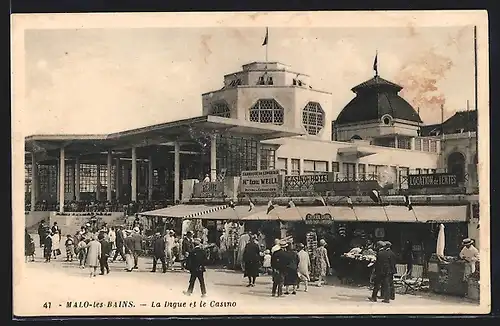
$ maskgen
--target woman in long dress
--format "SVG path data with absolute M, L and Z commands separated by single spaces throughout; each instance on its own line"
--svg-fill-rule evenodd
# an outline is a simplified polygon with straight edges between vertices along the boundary
M 86 262 L 87 264 L 90 268 L 90 277 L 95 277 L 97 274 L 97 269 L 99 266 L 99 262 L 101 255 L 101 243 L 97 240 L 97 236 L 94 235 L 94 236 L 87 246 L 87 255 Z
M 319 247 L 316 249 L 315 260 L 316 265 L 317 263 L 318 281 L 317 286 L 320 287 L 325 283 L 325 279 L 328 272 L 330 268 L 330 264 L 326 247 L 326 241 L 322 238 L 319 243 Z
M 241 266 L 241 270 L 245 270 L 244 266 L 243 255 L 244 252 L 247 244 L 250 242 L 251 238 L 249 232 L 245 232 L 240 236 L 239 241 L 238 248 L 237 261 L 236 263 Z
M 244 268 L 244 276 L 248 278 L 248 283 L 247 287 L 251 287 L 255 286 L 256 277 L 259 275 L 260 263 L 261 258 L 257 238 L 254 236 L 250 242 L 246 246 L 244 250 L 243 256 Z
M 296 252 L 291 245 L 289 245 L 286 253 L 288 257 L 284 279 L 285 290 L 284 294 L 289 294 L 289 287 L 292 286 L 292 294 L 296 295 L 296 287 L 298 283 L 298 270 L 299 258 Z
M 305 246 L 301 243 L 299 243 L 298 246 L 298 256 L 299 260 L 298 269 L 298 273 L 299 283 L 300 281 L 304 282 L 304 292 L 307 292 L 308 288 L 308 283 L 310 279 L 309 273 L 310 271 L 311 265 L 309 255 L 304 249 Z
M 35 244 L 33 239 L 29 233 L 28 232 L 26 228 L 25 229 L 25 259 L 27 262 L 29 257 L 32 262 L 36 259 L 34 257 L 35 251 Z

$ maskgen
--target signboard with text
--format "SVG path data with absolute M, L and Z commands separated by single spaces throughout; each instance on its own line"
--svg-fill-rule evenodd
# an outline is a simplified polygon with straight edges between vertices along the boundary
M 324 173 L 322 174 L 301 175 L 291 176 L 285 176 L 284 185 L 284 190 L 287 195 L 294 196 L 305 196 L 312 195 L 316 193 L 314 188 L 314 184 L 328 182 L 333 177 L 333 173 Z
M 333 219 L 331 215 L 327 213 L 328 214 L 315 213 L 317 214 L 306 214 L 305 219 L 305 223 L 311 225 L 328 225 L 333 223 Z
M 241 192 L 246 194 L 251 193 L 278 193 L 281 189 L 281 185 L 280 170 L 263 170 L 261 171 L 243 171 L 241 175 Z
M 458 187 L 458 180 L 456 174 L 438 173 L 436 174 L 417 174 L 411 175 L 413 174 L 408 175 L 408 188 L 411 189 L 431 188 L 444 187 Z

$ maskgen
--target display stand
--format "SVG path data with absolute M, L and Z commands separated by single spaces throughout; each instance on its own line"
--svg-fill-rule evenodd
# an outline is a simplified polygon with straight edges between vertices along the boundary
M 468 283 L 464 280 L 465 262 L 454 257 L 445 257 L 444 259 L 439 257 L 435 254 L 433 254 L 429 262 L 428 272 L 429 282 L 429 290 L 435 293 L 465 297 L 468 291 Z

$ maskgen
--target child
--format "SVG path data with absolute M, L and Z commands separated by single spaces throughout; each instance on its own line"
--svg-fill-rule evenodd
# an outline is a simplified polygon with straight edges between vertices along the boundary
M 86 252 L 87 244 L 84 237 L 83 239 L 83 236 L 77 246 L 78 255 L 79 263 L 80 268 L 85 268 L 85 264 Z
M 271 257 L 270 250 L 266 249 L 264 252 L 264 256 L 263 265 L 264 271 L 267 275 L 271 275 Z
M 65 240 L 66 256 L 67 256 L 66 261 L 72 262 L 75 248 L 74 247 L 74 241 L 70 234 L 68 234 L 67 237 L 66 242 Z

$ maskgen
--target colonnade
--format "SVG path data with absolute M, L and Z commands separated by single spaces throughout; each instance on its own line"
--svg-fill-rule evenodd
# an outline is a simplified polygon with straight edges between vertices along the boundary
M 66 156 L 65 147 L 59 148 L 59 159 L 58 190 L 59 212 L 64 212 L 65 192 L 65 170 Z M 180 201 L 181 186 L 180 173 L 180 152 L 181 144 L 178 142 L 174 142 L 174 203 Z M 137 186 L 138 182 L 137 161 L 137 147 L 131 147 L 131 201 L 137 201 Z M 33 151 L 31 154 L 32 171 L 31 182 L 31 211 L 35 210 L 37 199 L 37 195 L 38 177 L 36 156 Z M 216 150 L 217 144 L 216 135 L 211 136 L 210 169 L 211 180 L 216 180 L 217 175 Z M 113 151 L 108 149 L 107 156 L 107 188 L 106 199 L 111 202 L 112 198 L 111 176 L 112 174 Z M 75 188 L 75 200 L 80 201 L 80 158 L 76 155 L 75 162 L 75 174 L 74 178 Z M 153 195 L 153 160 L 151 155 L 148 156 L 148 199 L 151 200 Z M 115 180 L 116 184 L 115 189 L 116 198 L 119 199 L 121 194 L 120 183 L 120 173 L 117 173 Z M 100 163 L 97 166 L 97 200 L 100 200 Z M 116 171 L 119 171 L 120 165 L 120 158 L 116 158 Z

